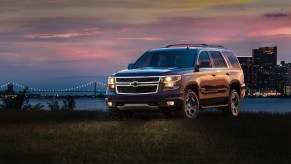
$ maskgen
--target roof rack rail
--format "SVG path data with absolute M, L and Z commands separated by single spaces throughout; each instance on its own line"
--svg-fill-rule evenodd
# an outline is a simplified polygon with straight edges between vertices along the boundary
M 224 46 L 218 45 L 206 45 L 209 47 L 213 47 L 216 48 L 214 47 L 219 48 L 226 48 Z
M 174 45 L 170 45 L 166 46 L 166 48 L 173 47 L 204 47 L 208 45 L 206 44 L 172 44 Z
M 219 45 L 214 45 L 200 44 L 172 44 L 174 45 L 169 45 L 164 48 L 175 47 L 206 47 L 221 48 L 225 48 L 223 46 Z

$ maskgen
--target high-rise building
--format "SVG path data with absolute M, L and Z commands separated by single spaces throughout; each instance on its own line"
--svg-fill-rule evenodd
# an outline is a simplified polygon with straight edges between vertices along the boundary
M 274 68 L 275 81 L 275 85 L 276 93 L 282 95 L 286 95 L 286 89 L 288 77 L 288 68 L 286 64 L 285 65 L 285 61 L 282 61 L 280 65 L 276 65 Z
M 277 48 L 276 46 L 274 47 L 262 47 L 258 49 L 253 49 L 253 55 L 252 53 L 253 60 L 253 64 L 252 75 L 253 73 L 252 80 L 252 90 L 255 92 L 259 91 L 260 92 L 275 92 L 274 90 L 276 87 L 274 67 L 277 65 Z
M 252 81 L 252 75 L 253 61 L 251 56 L 239 56 L 237 57 L 241 65 L 241 67 L 244 73 L 244 79 L 247 89 L 247 91 L 252 91 L 252 85 L 251 87 Z
M 287 75 L 287 80 L 285 88 L 285 93 L 287 96 L 291 96 L 291 63 L 287 63 L 286 66 L 287 64 L 287 73 L 286 77 Z

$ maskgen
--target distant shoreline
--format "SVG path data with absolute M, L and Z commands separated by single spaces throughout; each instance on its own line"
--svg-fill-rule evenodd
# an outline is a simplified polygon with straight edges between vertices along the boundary
M 265 97 L 261 96 L 245 96 L 245 98 L 291 98 L 291 96 L 269 96 Z

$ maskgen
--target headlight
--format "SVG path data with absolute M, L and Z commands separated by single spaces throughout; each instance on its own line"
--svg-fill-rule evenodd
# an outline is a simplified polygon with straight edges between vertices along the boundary
M 175 89 L 179 88 L 179 85 L 176 85 L 178 81 L 182 80 L 181 79 L 181 76 L 179 75 L 177 76 L 167 76 L 163 77 L 163 83 L 164 89 Z
M 108 80 L 108 89 L 110 90 L 114 90 L 115 88 L 115 78 L 111 77 L 109 77 Z

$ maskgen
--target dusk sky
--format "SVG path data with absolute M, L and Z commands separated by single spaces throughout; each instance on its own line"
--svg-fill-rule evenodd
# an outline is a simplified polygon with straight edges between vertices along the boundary
M 278 61 L 283 60 L 291 63 L 291 0 L 285 0 L 179 0 L 97 0 L 0 0 L 0 85 L 11 81 L 37 88 L 54 88 L 59 89 L 72 87 L 95 80 L 106 82 L 108 75 L 122 69 L 126 68 L 128 63 L 133 62 L 146 50 L 165 46 L 169 44 L 182 43 L 197 43 L 220 44 L 235 51 L 238 56 L 251 56 L 252 49 L 264 46 L 278 46 Z

